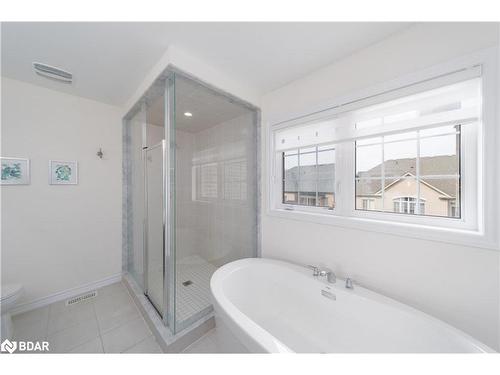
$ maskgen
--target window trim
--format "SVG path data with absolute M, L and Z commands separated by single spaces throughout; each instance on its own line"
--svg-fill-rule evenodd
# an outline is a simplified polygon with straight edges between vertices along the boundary
M 484 248 L 498 250 L 498 239 L 496 234 L 498 219 L 498 207 L 492 204 L 486 205 L 482 202 L 496 202 L 495 193 L 498 173 L 496 167 L 498 160 L 495 151 L 496 130 L 495 125 L 497 98 L 496 86 L 497 80 L 497 57 L 498 49 L 494 47 L 429 68 L 340 98 L 324 106 L 308 112 L 312 114 L 300 114 L 290 121 L 275 121 L 273 126 L 268 123 L 267 141 L 268 159 L 267 166 L 271 172 L 267 176 L 269 184 L 266 212 L 270 216 L 369 231 Z M 477 221 L 472 225 L 464 225 L 462 219 L 441 217 L 406 215 L 355 210 L 354 193 L 349 201 L 338 195 L 342 190 L 354 191 L 354 180 L 338 179 L 338 175 L 347 176 L 354 166 L 352 160 L 342 160 L 346 152 L 336 152 L 336 206 L 334 210 L 315 207 L 300 209 L 280 206 L 276 204 L 276 192 L 280 193 L 280 189 L 276 190 L 276 180 L 281 181 L 276 165 L 273 134 L 278 129 L 320 119 L 338 113 L 342 103 L 351 103 L 378 95 L 382 96 L 389 91 L 403 90 L 399 96 L 406 96 L 405 91 L 407 87 L 475 65 L 482 65 L 482 126 L 477 127 L 477 142 L 464 142 L 461 152 L 463 161 L 467 162 L 470 158 L 463 158 L 463 153 L 475 152 L 478 156 L 477 165 L 477 175 L 470 177 L 470 167 L 461 171 L 463 180 L 468 181 L 477 186 L 477 200 L 462 201 L 461 209 L 470 216 L 471 211 L 478 210 L 475 214 Z M 350 147 L 353 156 L 353 141 L 333 145 L 336 149 Z M 461 200 L 474 188 L 464 183 Z
M 327 206 L 316 206 L 300 204 L 301 192 L 299 187 L 297 193 L 297 203 L 283 203 L 283 197 L 285 193 L 284 187 L 285 185 L 285 179 L 283 173 L 285 169 L 285 157 L 297 155 L 298 156 L 299 176 L 299 185 L 300 187 L 300 156 L 314 153 L 316 158 L 315 166 L 318 168 L 318 163 L 319 153 L 333 151 L 336 159 L 337 152 L 336 148 L 333 146 L 320 151 L 318 146 L 313 146 L 315 151 L 300 152 L 300 148 L 297 149 L 297 154 L 282 155 L 285 153 L 276 151 L 277 157 L 276 163 L 280 163 L 281 167 L 277 173 L 279 173 L 280 177 L 281 192 L 279 201 L 276 202 L 276 206 L 282 209 L 293 210 L 297 209 L 302 210 L 312 208 L 314 212 L 324 210 L 333 211 L 334 209 Z M 318 186 L 316 186 L 316 203 L 319 198 Z M 316 180 L 317 184 L 319 180 L 318 170 L 317 169 Z M 334 187 L 333 193 L 334 195 L 334 201 L 336 192 Z

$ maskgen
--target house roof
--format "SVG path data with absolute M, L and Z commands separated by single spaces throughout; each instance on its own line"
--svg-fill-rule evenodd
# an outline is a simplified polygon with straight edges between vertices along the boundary
M 317 171 L 315 166 L 300 166 L 300 188 L 299 185 L 299 169 L 297 166 L 285 171 L 285 182 L 284 191 L 293 192 L 299 191 L 304 192 L 316 192 L 316 176 L 318 176 L 318 192 L 329 192 L 333 191 L 335 180 L 335 164 L 319 164 Z
M 441 178 L 439 179 L 429 178 L 429 176 L 445 175 L 456 175 L 458 167 L 458 160 L 456 156 L 447 156 L 424 157 L 420 158 L 420 175 L 423 176 L 422 181 L 443 196 L 456 197 L 458 178 Z M 285 191 L 316 192 L 316 173 L 319 173 L 318 188 L 318 192 L 327 192 L 332 191 L 335 180 L 335 164 L 318 165 L 318 171 L 315 166 L 300 166 L 300 190 L 299 187 L 299 167 L 294 167 L 285 171 Z M 385 188 L 395 185 L 395 182 L 405 177 L 409 178 L 416 174 L 415 158 L 407 158 L 405 159 L 389 160 L 384 163 L 385 175 Z M 381 177 L 382 163 L 367 171 L 359 172 L 356 177 L 364 180 L 356 185 L 356 194 L 368 196 L 373 195 L 379 195 L 381 188 L 381 180 L 375 179 L 366 179 L 371 178 Z
M 458 186 L 458 178 L 432 178 L 432 176 L 441 176 L 446 175 L 453 176 L 457 175 L 458 165 L 458 160 L 457 156 L 451 155 L 441 155 L 443 156 L 423 157 L 420 158 L 420 174 L 424 183 L 430 187 L 436 190 L 441 194 L 451 197 L 456 197 Z M 385 188 L 392 186 L 397 181 L 403 178 L 410 178 L 416 174 L 416 163 L 415 158 L 404 158 L 406 159 L 389 160 L 383 163 L 385 171 Z M 368 180 L 368 179 L 357 185 L 357 195 L 375 195 L 380 194 L 381 187 L 381 180 L 374 179 Z M 361 179 L 366 178 L 381 177 L 382 163 L 367 171 L 359 172 L 356 177 Z

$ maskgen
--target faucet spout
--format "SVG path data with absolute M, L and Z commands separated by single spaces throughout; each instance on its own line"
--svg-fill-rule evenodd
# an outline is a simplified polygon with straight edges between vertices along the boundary
M 319 272 L 319 276 L 326 277 L 328 283 L 334 284 L 336 281 L 336 275 L 331 269 L 325 268 L 327 269 L 321 269 Z
M 336 276 L 334 272 L 330 269 L 326 268 L 321 268 L 317 266 L 311 265 L 309 265 L 305 266 L 313 271 L 313 276 L 316 277 L 326 277 L 328 283 L 334 284 L 336 281 Z

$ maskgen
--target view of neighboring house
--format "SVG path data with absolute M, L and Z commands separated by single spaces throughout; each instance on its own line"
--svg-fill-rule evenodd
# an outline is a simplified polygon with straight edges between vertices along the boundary
M 435 156 L 420 158 L 420 179 L 418 183 L 416 177 L 416 159 L 405 159 L 389 160 L 369 170 L 356 173 L 356 209 L 404 213 L 416 213 L 417 195 L 420 194 L 420 214 L 453 217 L 460 217 L 459 200 L 459 178 L 457 177 L 458 161 L 456 156 Z M 334 180 L 335 164 L 326 164 L 315 166 L 308 166 L 294 167 L 285 171 L 283 203 L 296 204 L 313 206 L 334 207 Z M 384 188 L 382 192 L 382 165 L 384 169 Z
M 285 171 L 284 186 L 283 192 L 284 192 L 283 202 L 289 204 L 295 204 L 333 208 L 335 204 L 334 190 L 335 176 L 335 164 L 321 164 L 317 166 L 313 165 L 303 166 L 290 168 Z
M 416 160 L 413 158 L 389 160 L 383 164 L 384 172 L 384 191 L 382 195 L 382 181 L 381 177 L 382 165 L 378 165 L 370 170 L 357 173 L 356 190 L 356 209 L 387 211 L 403 213 L 416 213 L 417 195 L 420 194 L 420 214 L 439 216 L 460 217 L 460 211 L 457 202 L 459 195 L 459 178 L 450 176 L 456 176 L 459 169 L 457 157 L 452 155 L 439 156 L 425 157 L 420 158 L 420 178 L 418 184 L 416 177 Z

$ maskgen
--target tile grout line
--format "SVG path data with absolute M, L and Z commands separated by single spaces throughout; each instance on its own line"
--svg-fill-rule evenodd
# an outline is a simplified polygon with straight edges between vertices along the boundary
M 50 321 L 50 315 L 47 322 L 47 339 L 49 335 L 53 335 L 61 332 L 68 329 L 72 328 L 89 320 L 91 319 L 85 319 L 81 321 L 71 324 L 68 326 L 64 328 L 55 330 L 56 331 L 52 332 L 49 334 L 48 328 Z M 89 303 L 91 302 L 86 302 Z M 50 314 L 50 309 L 49 312 Z
M 123 351 L 119 352 L 119 354 L 123 354 L 128 350 L 151 338 L 155 338 L 154 337 L 153 335 L 149 335 L 131 346 L 124 349 Z M 156 343 L 156 340 L 155 341 Z
M 104 353 L 105 353 L 104 348 L 104 343 L 103 343 L 101 330 L 95 307 L 95 300 L 93 300 L 88 302 L 92 305 L 92 309 L 94 313 L 94 317 L 96 320 L 96 322 L 98 330 L 98 337 L 100 340 L 102 346 L 103 352 Z M 90 342 L 96 338 L 93 338 L 81 343 L 74 347 L 67 349 L 66 353 L 70 353 L 72 349 L 73 350 L 81 346 Z M 55 334 L 76 326 L 83 323 L 83 322 L 80 322 L 73 324 L 63 329 L 57 330 L 51 334 Z M 48 335 L 48 327 L 50 319 L 50 313 L 52 309 L 52 305 L 49 305 L 49 315 L 47 325 L 47 337 Z M 84 321 L 85 322 L 91 319 L 88 319 Z
M 103 353 L 107 354 L 106 353 L 104 345 L 104 342 L 102 338 L 102 335 L 111 332 L 136 319 L 136 317 L 128 319 L 117 326 L 107 330 L 106 332 L 102 332 L 97 315 L 97 313 L 95 309 L 95 301 L 93 301 L 94 312 L 95 314 L 98 326 L 99 336 L 103 350 Z M 129 297 L 130 297 L 135 308 L 138 309 L 133 299 L 128 290 L 122 282 L 122 281 L 117 282 L 121 285 Z M 129 349 L 134 346 L 132 346 L 130 348 L 124 349 L 127 350 Z M 140 317 L 140 311 L 138 311 Z
M 98 330 L 98 337 L 101 343 L 102 351 L 103 354 L 107 353 L 105 351 L 102 335 L 101 328 L 99 323 L 99 319 L 98 319 L 96 310 L 95 305 L 95 301 L 92 301 L 92 305 L 96 321 Z
M 63 354 L 69 354 L 73 353 L 71 351 L 96 339 L 94 338 L 92 338 L 66 350 Z M 98 329 L 98 336 L 100 339 L 100 330 L 98 321 L 94 306 L 94 301 L 91 301 L 93 312 L 94 310 L 94 315 L 96 320 L 96 324 Z M 82 324 L 82 322 L 69 326 L 68 328 L 74 327 L 77 325 Z M 61 332 L 66 329 L 63 329 L 56 332 Z M 91 319 L 86 319 L 85 322 L 89 320 Z M 103 348 L 103 353 L 104 351 L 104 346 Z M 101 343 L 102 345 L 102 341 L 101 339 Z
M 184 349 L 181 353 L 183 353 L 191 347 L 203 340 L 208 339 L 208 340 L 213 342 L 214 341 L 210 339 L 209 334 L 210 336 L 215 328 L 212 328 L 211 330 L 207 332 L 191 344 Z
M 111 329 L 107 330 L 104 334 L 111 332 L 129 323 L 138 318 L 142 318 L 141 319 L 146 326 L 148 330 L 151 334 L 146 337 L 143 339 L 120 352 L 120 354 L 132 348 L 140 343 L 141 343 L 151 337 L 154 337 L 151 332 L 144 319 L 140 313 L 140 311 L 138 311 L 140 316 L 132 318 Z M 97 313 L 95 309 L 95 304 L 94 307 L 94 313 L 95 313 L 98 325 L 99 335 L 103 349 L 103 353 L 106 353 L 104 346 L 104 343 L 102 337 L 103 332 L 101 330 L 97 317 Z M 130 293 L 126 287 L 125 287 L 121 281 L 119 282 L 125 290 L 128 296 L 130 297 L 135 308 L 138 310 L 138 308 Z

